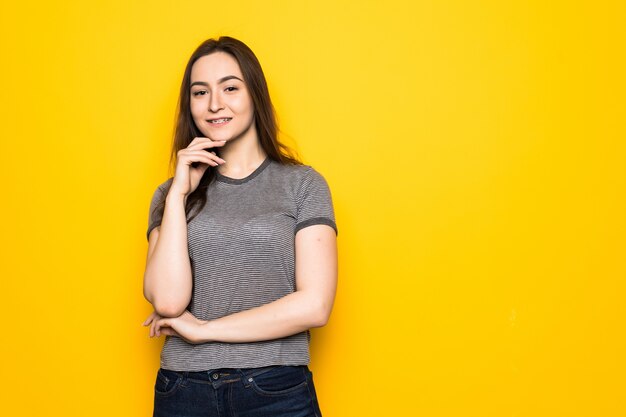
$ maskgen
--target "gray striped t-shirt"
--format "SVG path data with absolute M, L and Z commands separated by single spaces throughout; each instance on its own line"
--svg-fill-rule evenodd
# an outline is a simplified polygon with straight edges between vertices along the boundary
M 193 292 L 188 310 L 198 319 L 211 320 L 269 303 L 295 291 L 295 235 L 298 230 L 313 224 L 327 224 L 337 231 L 330 191 L 324 178 L 311 167 L 304 165 L 283 165 L 267 159 L 252 173 L 244 179 L 233 179 L 217 174 L 216 179 L 208 188 L 207 204 L 197 216 L 188 223 L 188 247 L 193 277 Z M 279 339 L 246 343 L 228 343 L 214 342 L 192 345 L 180 338 L 167 336 L 161 355 L 161 368 L 180 371 L 199 371 L 220 368 L 238 368 L 277 365 L 309 365 L 309 330 Z M 169 178 L 157 188 L 151 202 L 147 235 L 162 219 L 153 211 L 159 201 L 165 197 L 173 178 Z

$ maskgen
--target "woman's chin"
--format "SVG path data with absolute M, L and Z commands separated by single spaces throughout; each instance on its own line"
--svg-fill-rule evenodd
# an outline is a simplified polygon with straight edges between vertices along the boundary
M 230 142 L 231 137 L 226 135 L 219 135 L 204 133 L 205 137 L 215 142 L 220 141 Z

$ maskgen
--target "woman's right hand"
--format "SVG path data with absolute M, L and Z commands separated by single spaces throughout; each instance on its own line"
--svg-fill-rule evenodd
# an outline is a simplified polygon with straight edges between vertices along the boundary
M 172 185 L 169 192 L 175 192 L 187 196 L 197 188 L 202 177 L 209 166 L 216 167 L 226 162 L 214 153 L 205 149 L 224 146 L 225 141 L 214 141 L 205 137 L 196 137 L 187 147 L 178 151 L 177 156 L 177 163 L 175 175 Z M 193 162 L 197 162 L 196 167 L 192 166 Z

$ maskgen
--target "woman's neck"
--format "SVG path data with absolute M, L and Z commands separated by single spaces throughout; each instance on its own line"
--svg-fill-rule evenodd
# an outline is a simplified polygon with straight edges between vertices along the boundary
M 228 143 L 219 149 L 219 156 L 227 162 L 219 167 L 218 172 L 222 175 L 236 179 L 247 177 L 266 159 L 267 155 L 261 146 L 259 141 L 256 135 L 251 135 L 247 137 L 243 137 Z

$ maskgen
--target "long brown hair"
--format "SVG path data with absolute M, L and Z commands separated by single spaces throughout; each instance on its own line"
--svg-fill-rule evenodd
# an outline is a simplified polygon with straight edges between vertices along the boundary
M 216 39 L 209 39 L 200 44 L 192 54 L 186 66 L 181 86 L 177 109 L 176 123 L 170 160 L 170 168 L 174 173 L 177 162 L 177 155 L 178 151 L 187 147 L 195 137 L 200 137 L 204 136 L 194 123 L 190 108 L 190 94 L 191 72 L 192 66 L 199 58 L 219 51 L 227 53 L 236 59 L 242 72 L 244 80 L 253 102 L 255 125 L 260 143 L 268 158 L 281 164 L 298 165 L 302 163 L 293 151 L 277 139 L 278 130 L 274 107 L 271 101 L 265 77 L 258 59 L 249 47 L 239 40 L 225 35 Z M 210 167 L 205 172 L 196 190 L 188 195 L 185 209 L 189 222 L 200 212 L 207 202 L 206 191 L 208 187 L 215 179 L 215 169 Z M 155 209 L 162 219 L 165 204 L 164 200 Z M 189 217 L 190 213 L 194 207 L 198 207 L 194 215 Z M 167 185 L 166 196 L 172 183 L 170 180 Z

